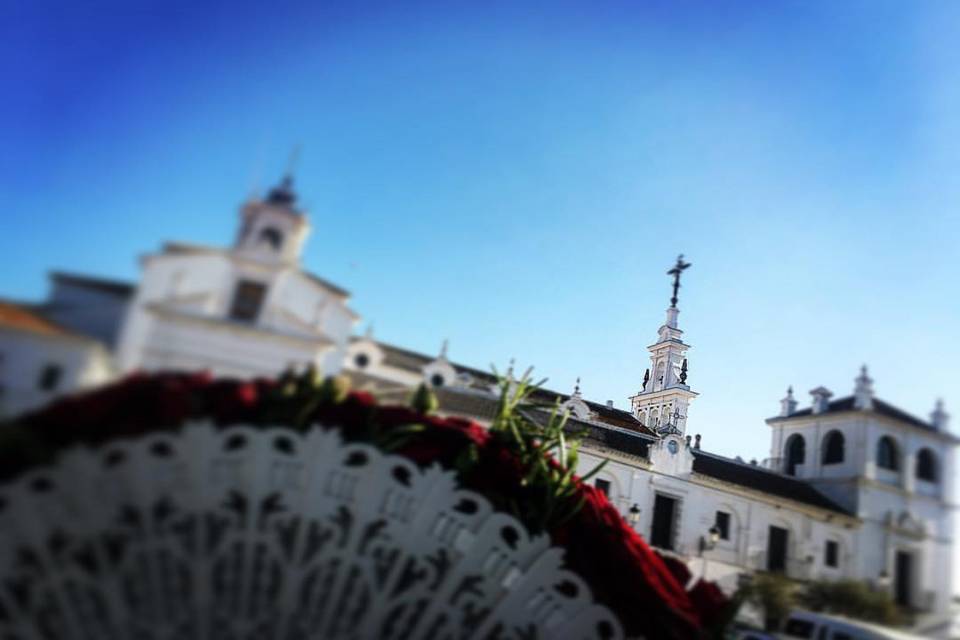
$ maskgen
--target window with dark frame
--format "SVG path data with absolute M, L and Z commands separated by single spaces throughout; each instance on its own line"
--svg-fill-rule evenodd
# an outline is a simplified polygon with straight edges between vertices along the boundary
M 796 467 L 805 463 L 805 441 L 802 435 L 793 433 L 787 441 L 786 448 L 786 471 L 787 475 L 796 476 Z
M 897 446 L 892 438 L 888 436 L 883 436 L 878 440 L 876 451 L 876 463 L 878 467 L 893 471 L 899 471 L 899 455 Z
M 916 462 L 916 477 L 921 480 L 928 482 L 937 482 L 936 461 L 935 455 L 929 448 L 923 448 L 918 452 Z
M 822 462 L 824 464 L 837 464 L 844 462 L 845 453 L 844 451 L 845 443 L 843 434 L 840 431 L 834 430 L 828 433 L 824 440 Z
M 730 514 L 722 511 L 717 511 L 715 517 L 715 525 L 720 533 L 720 539 L 725 540 L 730 540 Z
M 837 542 L 832 540 L 827 540 L 825 546 L 825 557 L 824 562 L 827 567 L 836 568 L 839 566 L 839 546 Z
M 609 498 L 611 482 L 608 480 L 597 478 L 595 481 L 595 487 L 602 492 Z
M 229 315 L 231 319 L 243 322 L 254 322 L 259 315 L 266 293 L 266 285 L 257 282 L 246 280 L 240 280 L 236 287 Z
M 51 363 L 45 366 L 40 373 L 37 384 L 38 388 L 44 391 L 54 391 L 58 386 L 62 377 L 62 369 L 59 365 Z

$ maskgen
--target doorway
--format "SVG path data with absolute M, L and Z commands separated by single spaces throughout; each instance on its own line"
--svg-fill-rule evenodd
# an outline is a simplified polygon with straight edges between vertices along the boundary
M 895 596 L 895 600 L 897 604 L 904 607 L 908 607 L 912 606 L 912 585 L 913 557 L 911 553 L 903 551 L 897 551 L 895 558 L 895 577 L 894 582 Z
M 655 497 L 650 543 L 654 546 L 668 550 L 674 550 L 674 526 L 677 509 L 677 499 L 657 493 Z
M 767 562 L 767 570 L 771 572 L 785 573 L 787 568 L 788 537 L 789 533 L 787 529 L 771 525 L 769 528 Z

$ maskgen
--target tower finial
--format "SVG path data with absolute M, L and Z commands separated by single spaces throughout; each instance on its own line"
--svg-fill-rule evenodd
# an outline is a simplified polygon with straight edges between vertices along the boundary
M 581 394 L 580 390 L 580 386 L 581 378 L 578 376 L 576 379 L 575 388 L 573 394 L 573 396 L 575 396 L 579 397 Z
M 297 198 L 297 196 L 293 189 L 293 174 L 300 155 L 300 148 L 297 144 L 292 151 L 289 159 L 285 173 L 279 185 L 270 190 L 267 197 L 267 202 L 271 204 L 292 208 Z
M 868 409 L 872 408 L 873 402 L 873 380 L 869 377 L 866 364 L 861 367 L 859 376 L 855 380 L 854 400 L 856 409 Z
M 931 424 L 938 430 L 945 431 L 949 422 L 949 414 L 947 414 L 944 408 L 944 403 L 942 399 L 937 399 L 934 410 L 931 414 Z
M 678 291 L 680 287 L 680 279 L 682 272 L 691 266 L 692 263 L 684 262 L 683 258 L 683 254 L 680 254 L 675 265 L 666 274 L 673 276 L 673 294 L 671 298 L 671 308 L 676 308 L 678 300 Z
M 442 344 L 439 356 L 440 359 L 446 359 L 448 350 L 448 339 L 445 338 L 442 343 Z
M 780 417 L 786 417 L 791 415 L 796 411 L 797 403 L 795 399 L 792 385 L 788 387 L 786 396 L 781 401 L 781 408 Z
M 370 322 L 367 327 L 364 336 L 367 340 L 372 340 L 374 335 L 374 326 L 373 322 Z

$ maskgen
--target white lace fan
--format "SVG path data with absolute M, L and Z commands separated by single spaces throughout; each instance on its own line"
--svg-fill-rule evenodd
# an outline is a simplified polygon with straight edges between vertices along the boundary
M 594 603 L 584 582 L 562 567 L 563 552 L 543 536 L 533 538 L 511 515 L 493 511 L 486 498 L 456 487 L 454 474 L 437 466 L 422 470 L 405 458 L 385 455 L 369 445 L 343 444 L 336 430 L 313 429 L 303 434 L 280 428 L 264 430 L 238 426 L 219 430 L 207 424 L 190 424 L 178 433 L 158 433 L 106 445 L 96 450 L 77 448 L 67 451 L 53 468 L 35 471 L 0 489 L 0 635 L 4 640 L 61 639 L 106 640 L 295 640 L 309 638 L 459 639 L 621 638 L 621 626 L 609 610 Z

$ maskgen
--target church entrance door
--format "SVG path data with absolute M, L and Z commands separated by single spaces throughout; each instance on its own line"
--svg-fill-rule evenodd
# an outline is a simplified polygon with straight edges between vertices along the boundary
M 669 550 L 674 550 L 673 540 L 674 524 L 676 513 L 676 499 L 662 494 L 656 493 L 655 498 L 652 527 L 650 541 L 652 545 Z

